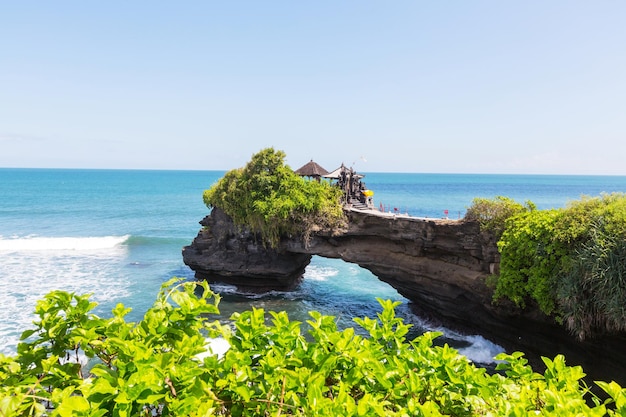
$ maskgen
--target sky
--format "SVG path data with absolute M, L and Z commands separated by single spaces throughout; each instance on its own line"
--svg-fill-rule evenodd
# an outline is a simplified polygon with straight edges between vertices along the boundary
M 437 1 L 324 0 L 314 1 L 59 1 L 37 2 L 0 0 L 0 167 L 226 170 L 242 166 L 259 150 L 270 147 L 286 152 L 286 162 L 295 170 L 312 159 L 330 171 L 343 163 L 365 172 L 563 174 L 626 175 L 626 2 L 621 0 Z

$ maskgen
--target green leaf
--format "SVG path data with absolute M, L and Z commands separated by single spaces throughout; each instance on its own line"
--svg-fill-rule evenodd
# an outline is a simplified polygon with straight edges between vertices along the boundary
M 86 411 L 90 410 L 90 404 L 86 399 L 81 396 L 71 396 L 64 399 L 55 410 L 60 416 L 65 417 L 69 417 L 76 416 L 79 412 Z

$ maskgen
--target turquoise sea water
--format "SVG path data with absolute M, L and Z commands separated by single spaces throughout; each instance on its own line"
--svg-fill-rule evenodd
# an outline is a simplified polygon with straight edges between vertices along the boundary
M 99 303 L 96 312 L 106 316 L 119 301 L 134 309 L 129 318 L 136 321 L 151 304 L 161 284 L 174 275 L 193 280 L 193 273 L 182 263 L 181 248 L 192 241 L 200 227 L 198 223 L 208 212 L 202 201 L 202 192 L 223 175 L 222 171 L 153 171 L 30 169 L 0 169 L 0 335 L 0 353 L 14 352 L 19 336 L 31 323 L 36 300 L 51 290 L 60 289 L 82 293 L 93 293 L 93 299 Z M 417 216 L 443 217 L 446 209 L 452 219 L 463 215 L 474 197 L 509 196 L 519 201 L 532 200 L 540 208 L 560 207 L 582 195 L 597 195 L 603 192 L 626 192 L 626 177 L 600 176 L 546 176 L 368 173 L 364 179 L 366 186 L 374 191 L 375 205 Z M 360 267 L 340 261 L 315 257 L 307 269 L 302 284 L 292 292 L 257 295 L 242 294 L 227 286 L 214 286 L 224 297 L 220 305 L 223 316 L 255 306 L 271 310 L 287 310 L 293 319 L 306 320 L 308 311 L 313 310 L 337 316 L 342 325 L 350 325 L 354 316 L 373 316 L 379 311 L 376 296 L 402 301 L 399 312 L 420 331 L 431 328 L 428 323 L 413 315 L 406 300 L 394 290 Z M 478 335 L 460 335 L 444 329 L 449 341 L 477 362 L 488 362 L 501 349 Z

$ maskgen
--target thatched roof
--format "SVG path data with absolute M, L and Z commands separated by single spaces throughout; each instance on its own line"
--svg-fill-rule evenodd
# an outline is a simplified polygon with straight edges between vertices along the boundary
M 328 174 L 328 171 L 312 160 L 311 161 L 295 171 L 295 173 L 302 176 L 315 177 L 320 177 Z

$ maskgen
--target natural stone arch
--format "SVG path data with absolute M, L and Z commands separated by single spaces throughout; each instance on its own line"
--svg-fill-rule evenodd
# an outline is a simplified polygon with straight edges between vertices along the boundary
M 306 243 L 299 237 L 283 238 L 277 250 L 265 247 L 254 234 L 236 227 L 228 216 L 216 207 L 202 222 L 203 228 L 190 246 L 183 249 L 183 261 L 194 270 L 198 278 L 231 283 L 240 287 L 263 289 L 288 289 L 297 283 L 313 255 L 344 260 L 369 270 L 382 281 L 386 282 L 408 299 L 426 303 L 434 309 L 465 317 L 468 310 L 478 305 L 490 304 L 491 291 L 485 286 L 485 277 L 497 267 L 498 255 L 494 242 L 481 233 L 478 223 L 441 219 L 425 219 L 387 214 L 371 211 L 347 210 L 348 226 L 340 235 L 319 234 L 312 236 Z
M 225 282 L 250 289 L 288 289 L 298 283 L 312 255 L 341 259 L 368 269 L 381 280 L 388 283 L 425 312 L 434 315 L 449 327 L 457 327 L 479 333 L 510 350 L 523 350 L 538 370 L 544 365 L 539 357 L 565 353 L 569 364 L 581 364 L 589 374 L 592 369 L 596 378 L 607 380 L 626 375 L 626 356 L 623 352 L 626 337 L 622 335 L 579 343 L 552 319 L 532 308 L 521 310 L 507 302 L 493 304 L 492 291 L 486 284 L 486 277 L 498 271 L 499 257 L 494 236 L 480 231 L 479 223 L 463 220 L 427 219 L 381 213 L 370 210 L 347 210 L 348 228 L 338 236 L 319 234 L 314 236 L 305 244 L 300 237 L 283 238 L 277 250 L 265 248 L 255 235 L 236 227 L 230 218 L 215 207 L 200 223 L 204 226 L 191 244 L 183 249 L 183 260 L 195 273 L 197 278 L 215 282 Z M 599 362 L 597 358 L 612 358 L 607 362 Z

